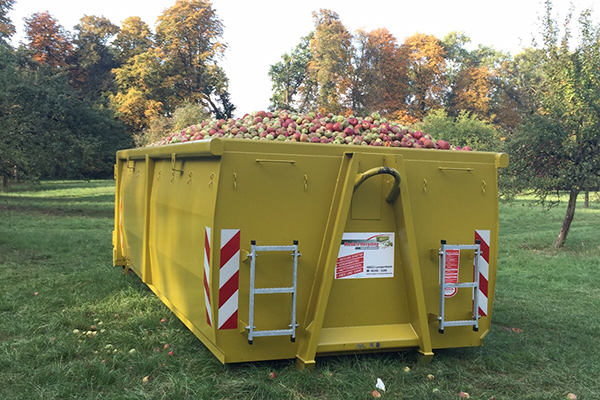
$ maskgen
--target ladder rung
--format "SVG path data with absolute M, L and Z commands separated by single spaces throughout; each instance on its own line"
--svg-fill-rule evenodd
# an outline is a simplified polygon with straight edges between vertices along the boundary
M 477 282 L 465 282 L 461 283 L 453 284 L 446 283 L 444 284 L 444 288 L 476 288 L 477 286 Z
M 294 288 L 292 287 L 275 287 L 271 288 L 255 288 L 255 294 L 267 294 L 286 293 L 294 293 Z
M 297 250 L 297 246 L 293 245 L 288 245 L 272 246 L 266 245 L 262 246 L 254 245 L 254 249 L 257 251 L 293 251 Z
M 477 250 L 481 247 L 478 245 L 444 245 L 444 249 L 447 250 Z
M 290 328 L 291 329 L 270 330 L 254 330 L 253 333 L 253 337 L 258 337 L 279 336 L 285 336 L 294 334 L 294 329 Z
M 443 327 L 456 326 L 475 326 L 477 323 L 477 321 L 471 320 L 457 320 L 453 321 L 444 321 L 443 325 L 445 326 Z

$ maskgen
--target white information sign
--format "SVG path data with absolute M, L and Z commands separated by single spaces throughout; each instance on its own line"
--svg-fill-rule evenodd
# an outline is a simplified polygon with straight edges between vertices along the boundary
M 379 278 L 389 278 L 394 276 L 394 249 L 395 237 L 393 232 L 379 233 L 372 233 L 344 233 L 336 265 L 335 274 L 335 279 Z

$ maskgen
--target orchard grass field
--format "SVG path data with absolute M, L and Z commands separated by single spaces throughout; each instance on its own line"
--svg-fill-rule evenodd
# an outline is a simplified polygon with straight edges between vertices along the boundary
M 0 398 L 7 399 L 280 399 L 371 399 L 377 377 L 382 379 L 388 390 L 381 395 L 385 399 L 457 399 L 461 391 L 470 393 L 470 399 L 564 399 L 573 392 L 581 399 L 600 399 L 600 198 L 592 193 L 590 207 L 584 210 L 582 197 L 564 249 L 557 250 L 552 247 L 564 217 L 565 204 L 550 210 L 528 206 L 533 198 L 522 197 L 510 204 L 501 204 L 499 260 L 492 328 L 482 347 L 436 351 L 432 363 L 424 363 L 414 351 L 318 358 L 314 373 L 298 372 L 294 360 L 223 366 L 135 275 L 123 275 L 121 268 L 112 268 L 112 245 L 114 181 L 57 181 L 13 186 L 11 191 L 0 195 Z

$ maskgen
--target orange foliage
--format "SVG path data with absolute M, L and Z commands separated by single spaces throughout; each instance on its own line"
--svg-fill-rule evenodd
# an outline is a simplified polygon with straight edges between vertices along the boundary
M 407 105 L 408 114 L 420 121 L 428 111 L 441 106 L 447 82 L 445 70 L 445 51 L 439 39 L 432 35 L 427 35 L 418 33 L 405 40 L 403 47 L 407 54 L 409 63 L 408 66 L 408 78 L 412 82 L 408 96 Z
M 398 46 L 396 39 L 386 28 L 372 30 L 368 35 L 365 47 L 365 55 L 368 70 L 366 74 L 368 87 L 366 108 L 370 111 L 377 111 L 389 116 L 401 109 L 405 109 L 405 100 L 408 89 L 407 73 L 408 61 L 403 49 Z
M 29 18 L 25 18 L 26 32 L 26 36 L 29 41 L 29 47 L 32 52 L 32 58 L 42 64 L 47 64 L 53 67 L 64 67 L 68 65 L 68 59 L 73 50 L 73 45 L 63 27 L 47 11 L 39 13 L 35 13 Z
M 485 66 L 478 67 L 472 66 L 462 70 L 458 76 L 455 89 L 454 103 L 453 108 L 461 110 L 466 110 L 477 114 L 484 118 L 487 118 L 490 110 L 490 102 L 492 94 L 494 73 L 489 67 Z

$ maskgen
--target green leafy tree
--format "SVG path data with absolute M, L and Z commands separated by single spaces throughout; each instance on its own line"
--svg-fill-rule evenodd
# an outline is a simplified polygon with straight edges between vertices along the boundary
M 133 57 L 149 50 L 154 45 L 154 37 L 149 26 L 138 17 L 129 17 L 123 21 L 119 31 L 113 43 L 118 57 L 122 63 L 125 63 Z
M 313 12 L 313 19 L 315 26 L 315 32 L 310 42 L 312 58 L 309 64 L 309 72 L 317 87 L 316 92 L 316 106 L 320 112 L 343 113 L 350 105 L 348 99 L 351 82 L 350 78 L 353 74 L 352 57 L 353 50 L 352 43 L 352 36 L 342 23 L 338 14 L 330 10 L 322 9 L 318 12 Z
M 4 44 L 8 42 L 8 41 L 15 32 L 15 28 L 12 22 L 8 16 L 8 14 L 13 7 L 16 0 L 0 0 L 0 44 Z
M 71 86 L 65 72 L 54 69 L 47 65 L 42 65 L 29 58 L 27 51 L 21 49 L 15 52 L 5 47 L 0 47 L 0 83 L 3 88 L 0 94 L 0 124 L 3 128 L 0 132 L 0 170 L 4 186 L 15 169 L 19 172 L 19 177 L 36 179 L 40 177 L 61 178 L 106 177 L 111 175 L 115 151 L 132 145 L 131 138 L 125 132 L 123 125 L 116 121 L 110 110 L 98 110 L 88 101 L 81 99 L 79 95 Z
M 177 0 L 175 4 L 160 15 L 156 29 L 156 43 L 164 55 L 163 68 L 164 77 L 163 86 L 170 89 L 168 97 L 163 100 L 166 113 L 172 113 L 178 105 L 187 102 L 196 103 L 206 107 L 216 118 L 229 117 L 235 108 L 229 98 L 227 77 L 217 62 L 221 58 L 226 47 L 220 40 L 223 34 L 223 25 L 211 3 L 206 0 Z
M 499 151 L 501 146 L 501 141 L 495 126 L 477 115 L 464 110 L 456 117 L 449 116 L 444 109 L 438 109 L 430 112 L 421 123 L 417 124 L 417 128 L 427 133 L 436 138 L 448 141 L 454 145 L 462 147 L 469 146 L 474 150 L 483 151 Z
M 524 123 L 508 142 L 508 150 L 512 158 L 508 179 L 507 191 L 509 195 L 521 190 L 533 190 L 540 200 L 544 201 L 560 191 L 566 191 L 569 195 L 565 217 L 554 247 L 562 247 L 565 241 L 575 214 L 577 195 L 583 190 L 600 187 L 600 54 L 598 50 L 600 41 L 600 26 L 593 24 L 590 11 L 583 12 L 579 20 L 580 43 L 573 43 L 569 14 L 563 36 L 559 36 L 558 24 L 552 15 L 552 3 L 546 0 L 543 24 L 543 44 L 537 51 L 539 68 L 529 83 L 531 95 L 538 106 L 536 112 L 525 118 Z
M 271 98 L 271 109 L 285 109 L 298 111 L 304 108 L 306 104 L 311 102 L 310 97 L 314 83 L 310 81 L 310 77 L 308 69 L 310 63 L 312 59 L 312 54 L 310 50 L 310 42 L 314 35 L 312 31 L 310 34 L 302 38 L 300 43 L 292 50 L 290 54 L 286 53 L 282 56 L 282 60 L 279 62 L 270 66 L 269 72 L 269 76 L 272 82 L 273 94 Z
M 191 103 L 184 103 L 175 110 L 172 117 L 172 130 L 181 130 L 195 124 L 197 124 L 204 120 L 209 119 L 210 115 L 207 110 L 197 104 Z
M 27 142 L 23 141 L 17 130 L 19 125 L 13 114 L 18 112 L 19 104 L 14 101 L 14 95 L 18 90 L 21 83 L 19 77 L 16 58 L 11 48 L 6 45 L 0 45 L 0 88 L 0 125 L 3 129 L 0 129 L 0 174 L 2 177 L 2 190 L 8 189 L 9 179 L 13 176 L 15 168 L 22 173 L 25 177 L 30 173 L 31 169 L 29 165 L 30 161 L 27 154 Z
M 75 27 L 75 44 L 76 68 L 72 76 L 74 85 L 81 93 L 85 99 L 103 103 L 114 88 L 113 84 L 112 69 L 120 66 L 114 50 L 109 43 L 119 31 L 119 27 L 115 25 L 108 19 L 104 17 L 90 16 L 85 15 Z

